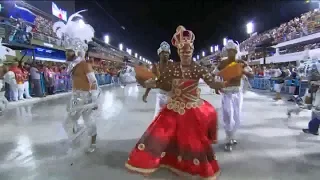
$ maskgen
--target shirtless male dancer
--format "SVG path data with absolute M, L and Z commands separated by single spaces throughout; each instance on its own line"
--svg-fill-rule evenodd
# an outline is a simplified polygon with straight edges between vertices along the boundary
M 240 118 L 243 100 L 243 93 L 241 83 L 243 76 L 239 76 L 229 81 L 228 86 L 222 90 L 222 103 L 224 127 L 226 134 L 226 140 L 225 150 L 231 152 L 233 145 L 237 145 L 237 141 L 235 139 L 235 134 L 240 125 Z M 249 77 L 253 77 L 253 74 L 248 66 L 244 61 L 240 60 L 236 60 L 236 56 L 239 50 L 238 45 L 233 42 L 232 40 L 228 40 L 227 45 L 226 43 L 225 49 L 227 52 L 227 59 L 224 60 L 218 65 L 217 70 L 220 71 L 227 67 L 231 63 L 235 62 L 243 64 L 243 75 Z
M 160 44 L 160 47 L 157 52 L 159 56 L 160 60 L 158 64 L 154 64 L 152 68 L 153 73 L 159 78 L 160 74 L 160 72 L 164 70 L 164 68 L 169 64 L 167 63 L 172 63 L 169 61 L 169 57 L 171 53 L 170 49 L 170 45 L 166 42 L 165 41 Z M 162 107 L 167 104 L 167 93 L 169 93 L 163 90 L 159 89 L 158 90 L 156 98 L 155 116 L 157 116 Z M 151 89 L 149 88 L 147 88 L 143 96 L 143 101 L 146 102 L 147 102 L 147 97 Z

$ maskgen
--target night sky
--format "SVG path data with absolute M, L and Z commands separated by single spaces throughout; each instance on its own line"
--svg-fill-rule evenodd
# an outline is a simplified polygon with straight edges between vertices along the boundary
M 157 50 L 161 42 L 166 41 L 169 43 L 178 25 L 183 25 L 188 29 L 193 31 L 196 37 L 195 48 L 195 55 L 200 54 L 203 50 L 209 53 L 210 46 L 219 44 L 222 47 L 222 39 L 225 37 L 236 40 L 240 42 L 244 40 L 248 37 L 246 33 L 246 23 L 252 20 L 255 24 L 255 31 L 262 32 L 277 26 L 292 19 L 309 10 L 318 6 L 317 4 L 307 4 L 302 0 L 298 0 L 294 1 L 290 0 L 217 0 L 187 0 L 183 1 L 177 0 L 169 1 L 151 0 L 147 1 L 137 0 L 108 0 L 104 1 L 76 1 L 76 10 L 88 9 L 88 12 L 83 14 L 86 21 L 92 25 L 95 29 L 97 37 L 101 37 L 105 34 L 110 35 L 110 44 L 117 47 L 120 42 L 126 47 L 132 49 L 133 53 L 138 52 L 138 54 L 152 61 L 158 61 Z M 172 46 L 172 59 L 177 58 L 176 49 Z

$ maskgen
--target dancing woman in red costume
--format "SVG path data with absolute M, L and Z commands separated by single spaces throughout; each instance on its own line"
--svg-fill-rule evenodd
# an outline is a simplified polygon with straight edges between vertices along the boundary
M 148 128 L 136 145 L 130 154 L 129 158 L 125 165 L 129 170 L 148 175 L 154 172 L 160 167 L 166 167 L 179 174 L 184 173 L 194 175 L 198 175 L 207 180 L 215 180 L 220 172 L 219 166 L 211 144 L 217 137 L 217 113 L 213 106 L 206 101 L 200 98 L 200 90 L 197 86 L 201 77 L 211 88 L 220 89 L 224 87 L 224 83 L 214 82 L 214 79 L 206 69 L 192 61 L 192 56 L 194 48 L 193 44 L 195 37 L 192 31 L 186 30 L 183 26 L 179 26 L 172 39 L 172 43 L 177 49 L 182 62 L 169 64 L 160 74 L 159 79 L 152 79 L 145 82 L 145 87 L 150 88 L 161 88 L 171 92 L 167 105 L 160 112 Z

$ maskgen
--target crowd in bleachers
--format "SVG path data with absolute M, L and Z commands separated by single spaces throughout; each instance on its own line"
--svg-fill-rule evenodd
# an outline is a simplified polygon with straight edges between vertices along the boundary
M 62 92 L 66 92 L 71 90 L 72 84 L 70 76 L 66 71 L 67 67 L 67 63 L 49 62 L 44 61 L 26 62 L 18 62 L 17 60 L 13 62 L 4 66 L 3 78 L 5 83 L 4 92 L 5 90 L 5 96 L 8 101 L 17 101 L 32 97 L 43 97 L 57 93 Z M 101 65 L 93 65 L 96 75 L 96 76 L 100 77 L 96 79 L 101 79 L 100 85 L 112 83 L 116 84 L 120 82 L 118 81 L 120 73 L 123 68 L 119 65 L 113 64 L 109 66 Z M 10 79 L 8 74 L 10 71 L 14 71 L 17 78 L 17 70 L 22 72 L 21 80 L 22 85 L 27 82 L 29 87 L 28 89 L 25 89 L 20 92 L 17 88 L 19 83 L 13 84 Z M 18 95 L 15 95 L 14 91 L 18 92 Z M 100 78 L 102 75 L 104 79 Z M 106 79 L 108 75 L 109 80 Z
M 34 24 L 36 28 L 36 32 L 41 33 L 48 36 L 52 37 L 57 38 L 56 34 L 53 31 L 53 23 L 52 21 L 45 18 L 41 16 L 37 16 L 35 19 L 35 20 Z
M 316 9 L 303 14 L 299 17 L 297 17 L 286 23 L 280 25 L 280 26 L 260 34 L 252 35 L 251 37 L 240 44 L 240 50 L 243 51 L 249 51 L 253 50 L 254 47 L 264 41 L 264 40 L 272 38 L 276 43 L 278 43 L 294 39 L 314 33 L 319 32 L 320 24 L 319 25 L 320 15 L 320 10 Z
M 67 64 L 54 62 L 40 61 L 35 60 L 35 61 L 20 62 L 16 59 L 14 62 L 10 62 L 4 66 L 4 73 L 0 75 L 0 78 L 3 78 L 5 85 L 4 89 L 6 98 L 10 101 L 17 101 L 32 97 L 42 97 L 60 92 L 65 92 L 71 90 L 71 77 L 66 73 Z M 30 44 L 32 39 L 36 39 L 51 44 L 60 46 L 61 42 L 53 31 L 53 22 L 57 20 L 51 21 L 53 20 L 37 14 L 33 23 L 31 23 L 19 18 L 8 18 L 0 17 L 1 23 L 0 22 L 1 28 L 5 29 L 9 43 Z M 94 62 L 89 60 L 93 65 L 97 79 L 100 85 L 112 83 L 119 83 L 118 78 L 119 80 L 120 73 L 123 69 L 123 63 L 102 63 Z M 123 53 L 116 53 L 116 49 L 110 49 L 97 45 L 93 51 L 98 54 L 102 52 L 114 59 L 122 59 Z M 20 77 L 19 73 L 21 72 L 21 81 L 20 81 L 13 85 L 9 78 L 10 71 L 15 73 L 17 80 L 17 75 Z M 18 86 L 23 84 L 28 83 L 28 88 L 24 88 L 23 90 L 18 90 Z M 54 56 L 49 58 L 57 59 L 59 54 L 55 53 Z M 42 57 L 40 51 L 37 56 Z
M 29 44 L 32 37 L 49 43 L 57 45 L 61 45 L 61 42 L 53 31 L 53 21 L 49 19 L 43 17 L 39 15 L 37 15 L 34 22 L 33 23 L 27 22 L 22 19 L 7 18 L 3 18 L 0 23 L 7 25 L 6 29 L 10 35 L 9 41 L 11 42 L 15 42 L 23 44 Z

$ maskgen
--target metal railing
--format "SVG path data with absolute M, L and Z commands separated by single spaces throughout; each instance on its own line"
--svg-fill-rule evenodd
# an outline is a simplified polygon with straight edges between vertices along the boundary
M 287 94 L 291 94 L 294 92 L 290 92 L 290 88 L 293 87 L 298 88 L 299 96 L 301 97 L 305 95 L 306 90 L 308 87 L 308 81 L 305 81 L 297 79 L 287 79 L 289 80 L 285 80 L 284 86 L 282 87 L 281 92 Z M 267 77 L 259 76 L 255 76 L 254 78 L 249 80 L 249 82 L 252 88 L 254 89 L 267 90 L 274 91 L 274 86 L 275 80 L 273 80 Z

